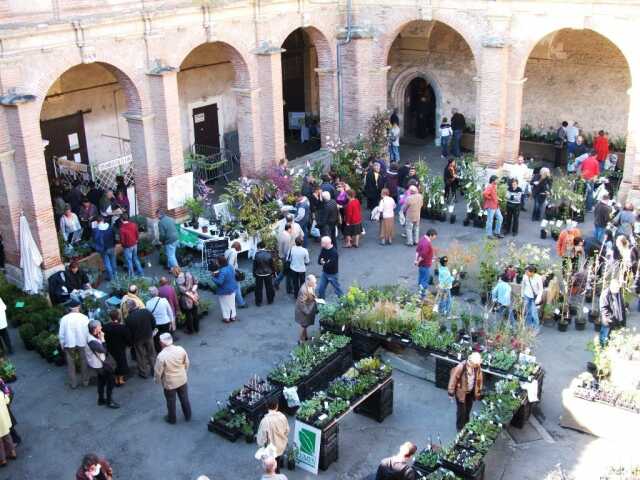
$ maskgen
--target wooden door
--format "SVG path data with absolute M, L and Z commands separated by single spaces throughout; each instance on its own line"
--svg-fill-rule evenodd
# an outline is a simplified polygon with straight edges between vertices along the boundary
M 45 156 L 48 175 L 50 179 L 55 177 L 54 158 L 66 157 L 67 160 L 74 161 L 88 165 L 89 163 L 83 117 L 82 111 L 74 114 L 40 122 L 42 138 L 48 141 L 48 145 L 45 149 Z
M 213 147 L 220 147 L 220 139 L 218 119 L 218 107 L 216 103 L 209 105 L 193 109 L 192 114 L 193 118 L 194 138 L 194 144 L 199 145 Z

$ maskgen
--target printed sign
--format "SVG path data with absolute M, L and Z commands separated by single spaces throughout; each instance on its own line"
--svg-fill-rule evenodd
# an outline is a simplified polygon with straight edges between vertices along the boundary
M 205 121 L 205 114 L 203 113 L 199 113 L 194 115 L 194 123 L 200 123 Z
M 167 178 L 167 208 L 169 210 L 182 207 L 187 199 L 193 198 L 193 172 L 186 172 L 186 173 Z
M 316 475 L 318 474 L 321 439 L 321 430 L 296 420 L 294 432 L 294 442 L 297 448 L 296 466 Z
M 73 133 L 68 135 L 69 149 L 72 150 L 79 148 L 79 138 L 77 133 Z

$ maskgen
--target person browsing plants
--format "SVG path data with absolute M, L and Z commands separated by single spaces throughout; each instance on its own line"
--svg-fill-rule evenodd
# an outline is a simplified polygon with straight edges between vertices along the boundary
M 460 363 L 451 370 L 448 388 L 448 394 L 451 399 L 456 401 L 457 412 L 456 413 L 456 428 L 458 432 L 468 423 L 470 414 L 474 400 L 479 400 L 481 396 L 483 387 L 483 373 L 481 369 L 482 358 L 478 352 L 473 352 L 466 361 Z
M 501 231 L 502 223 L 503 219 L 502 214 L 499 208 L 499 202 L 497 190 L 497 176 L 493 174 L 490 178 L 489 183 L 483 192 L 483 207 L 487 212 L 486 233 L 489 238 L 497 237 L 498 238 L 503 238 Z M 493 227 L 494 219 L 495 217 L 495 230 Z

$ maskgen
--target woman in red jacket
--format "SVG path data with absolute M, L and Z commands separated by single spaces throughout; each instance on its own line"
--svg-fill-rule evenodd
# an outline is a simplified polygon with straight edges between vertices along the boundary
M 349 200 L 344 209 L 344 219 L 345 227 L 344 231 L 345 241 L 345 248 L 359 248 L 359 239 L 362 232 L 362 208 L 354 190 L 348 190 L 347 193 Z
M 608 138 L 603 130 L 600 130 L 597 136 L 594 141 L 593 147 L 596 153 L 598 162 L 600 162 L 600 170 L 603 171 L 605 166 L 605 162 L 609 154 L 609 142 Z

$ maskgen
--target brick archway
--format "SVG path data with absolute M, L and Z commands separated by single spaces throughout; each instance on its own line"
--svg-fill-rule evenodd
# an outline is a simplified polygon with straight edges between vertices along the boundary
M 405 93 L 411 82 L 417 78 L 425 80 L 433 89 L 436 99 L 436 106 L 435 113 L 436 123 L 443 115 L 442 90 L 438 82 L 433 75 L 427 72 L 421 67 L 411 67 L 401 73 L 394 82 L 390 92 L 390 98 L 392 103 L 392 107 L 398 109 L 398 115 L 402 122 L 401 134 L 405 136 L 405 123 L 403 119 L 405 118 Z M 439 141 L 438 135 L 436 135 L 436 142 Z

